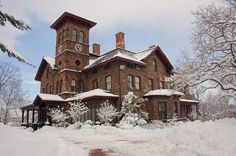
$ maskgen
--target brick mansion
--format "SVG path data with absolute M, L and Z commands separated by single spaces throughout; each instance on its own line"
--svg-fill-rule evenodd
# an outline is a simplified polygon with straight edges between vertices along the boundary
M 82 121 L 91 120 L 95 122 L 99 120 L 96 113 L 97 108 L 99 108 L 101 103 L 108 100 L 119 110 L 120 110 L 124 96 L 130 91 L 133 91 L 135 95 L 149 99 L 142 108 L 149 113 L 149 120 L 165 120 L 171 118 L 175 112 L 179 118 L 186 118 L 191 111 L 193 105 L 197 105 L 198 101 L 191 99 L 191 96 L 185 96 L 185 94 L 172 88 L 169 82 L 165 81 L 165 77 L 171 77 L 173 66 L 159 46 L 153 45 L 140 52 L 129 51 L 125 45 L 125 35 L 122 31 L 115 34 L 115 39 L 116 47 L 108 52 L 100 52 L 100 44 L 96 43 L 90 45 L 89 41 L 90 35 L 90 30 L 97 24 L 87 19 L 65 12 L 50 27 L 56 31 L 56 40 L 55 57 L 43 57 L 41 63 L 38 68 L 35 78 L 36 81 L 40 81 L 40 92 L 31 104 L 21 107 L 22 113 L 22 124 L 38 123 L 39 125 L 43 125 L 48 121 L 52 122 L 47 114 L 50 108 L 54 108 L 59 106 L 63 106 L 76 99 L 82 99 L 90 110 L 82 117 Z

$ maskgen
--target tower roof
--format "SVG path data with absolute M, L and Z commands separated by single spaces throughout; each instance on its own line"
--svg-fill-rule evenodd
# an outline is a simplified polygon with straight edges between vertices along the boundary
M 67 20 L 71 21 L 80 22 L 84 24 L 90 28 L 94 27 L 97 23 L 94 22 L 89 20 L 75 15 L 67 12 L 65 12 L 50 26 L 52 29 L 56 29 Z

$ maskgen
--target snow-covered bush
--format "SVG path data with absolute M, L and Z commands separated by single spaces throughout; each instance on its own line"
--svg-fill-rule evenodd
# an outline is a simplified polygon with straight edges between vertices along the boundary
M 108 125 L 118 114 L 117 109 L 111 104 L 107 101 L 103 103 L 102 103 L 100 108 L 98 109 L 97 110 L 97 114 L 100 120 L 100 121 L 105 123 L 105 125 Z
M 141 110 L 141 106 L 145 104 L 143 103 L 148 100 L 147 99 L 139 98 L 132 93 L 134 92 L 128 92 L 127 96 L 126 94 L 122 103 L 121 114 L 123 114 L 124 115 L 121 121 L 120 122 L 119 126 L 123 128 L 129 127 L 142 126 L 148 123 L 145 120 L 149 119 L 148 118 L 148 113 Z
M 171 119 L 168 120 L 168 125 L 176 125 L 177 119 L 178 119 L 178 115 L 175 113 L 174 113 Z
M 197 106 L 196 105 L 192 105 L 192 110 L 190 114 L 189 113 L 189 117 L 192 119 L 195 120 L 198 118 L 197 111 Z
M 57 126 L 62 127 L 66 127 L 68 125 L 67 120 L 69 117 L 65 112 L 64 110 L 63 110 L 59 107 L 57 108 L 50 109 L 50 113 L 49 111 L 48 115 L 51 116 L 52 120 L 55 124 Z
M 68 113 L 72 119 L 76 126 L 75 125 L 75 129 L 77 129 L 81 128 L 80 120 L 82 115 L 88 111 L 89 110 L 81 100 L 76 100 L 78 101 L 70 102 L 69 105 L 70 105 L 69 108 Z

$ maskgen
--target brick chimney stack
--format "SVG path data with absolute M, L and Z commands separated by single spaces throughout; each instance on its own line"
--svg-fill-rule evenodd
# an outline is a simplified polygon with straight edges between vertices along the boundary
M 93 46 L 93 54 L 94 54 L 99 56 L 100 54 L 100 44 L 96 43 L 95 43 L 91 46 Z
M 125 48 L 125 44 L 124 37 L 124 33 L 122 32 L 120 32 L 116 34 L 116 48 L 126 49 Z

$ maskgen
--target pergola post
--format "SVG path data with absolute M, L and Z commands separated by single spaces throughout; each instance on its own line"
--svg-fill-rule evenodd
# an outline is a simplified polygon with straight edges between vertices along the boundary
M 24 110 L 22 110 L 22 123 L 24 123 Z
M 33 107 L 32 112 L 32 123 L 34 123 L 34 119 L 35 109 Z
M 27 125 L 29 122 L 29 109 L 27 109 Z

